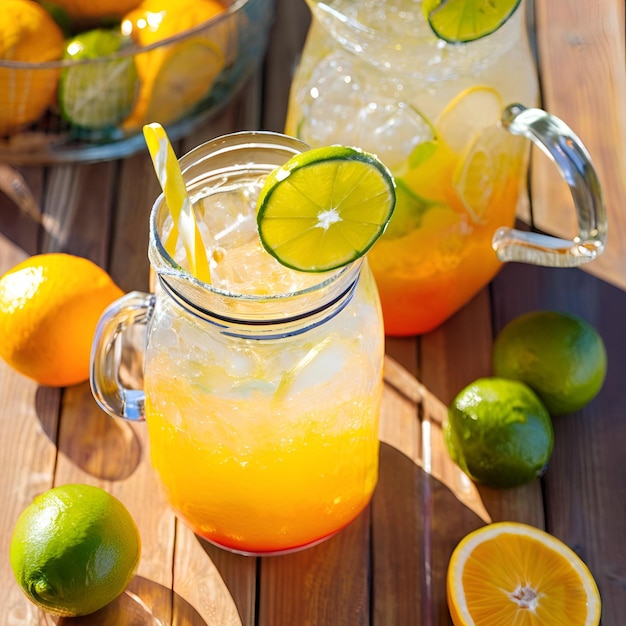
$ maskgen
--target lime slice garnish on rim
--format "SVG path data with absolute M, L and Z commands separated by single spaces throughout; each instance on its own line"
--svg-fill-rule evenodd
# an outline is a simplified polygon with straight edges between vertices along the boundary
M 395 206 L 395 190 L 394 181 L 388 169 L 374 156 L 359 149 L 343 146 L 331 146 L 312 149 L 291 158 L 286 164 L 272 172 L 266 180 L 258 201 L 257 225 L 262 246 L 282 264 L 293 269 L 309 272 L 325 272 L 345 265 L 364 255 L 385 230 Z
M 473 41 L 489 35 L 501 27 L 511 16 L 515 11 L 522 0 L 424 0 L 422 10 L 431 28 L 438 37 L 451 43 L 464 43 Z

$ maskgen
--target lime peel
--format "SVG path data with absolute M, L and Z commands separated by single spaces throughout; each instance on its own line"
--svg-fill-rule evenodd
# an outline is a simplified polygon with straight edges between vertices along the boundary
M 548 411 L 534 391 L 521 381 L 495 377 L 479 378 L 459 392 L 449 407 L 448 418 L 444 424 L 444 440 L 451 458 L 472 480 L 492 487 L 511 488 L 530 482 L 544 473 L 552 452 L 554 441 L 553 425 Z
M 493 370 L 496 375 L 522 381 L 534 390 L 553 417 L 580 411 L 598 395 L 605 381 L 607 368 L 607 357 L 605 344 L 600 334 L 593 326 L 577 315 L 560 311 L 538 310 L 523 314 L 510 321 L 498 334 L 494 342 L 492 353 Z
M 77 62 L 62 69 L 59 84 L 59 103 L 62 116 L 70 123 L 87 128 L 103 128 L 117 125 L 126 117 L 132 108 L 136 97 L 138 75 L 133 56 L 114 56 L 128 44 L 129 40 L 116 31 L 105 29 L 95 29 L 82 33 L 67 43 L 64 58 Z
M 287 163 L 271 172 L 265 182 L 257 203 L 257 223 L 260 240 L 266 251 L 287 267 L 306 272 L 324 272 L 339 268 L 362 257 L 383 233 L 393 212 L 396 200 L 394 180 L 387 168 L 373 155 L 356 148 L 336 145 L 312 149 L 291 158 Z
M 137 526 L 129 511 L 122 502 L 101 488 L 89 485 L 71 484 L 50 489 L 39 496 L 21 512 L 12 534 L 10 548 L 10 561 L 17 583 L 28 598 L 47 613 L 67 617 L 91 614 L 111 602 L 126 590 L 137 569 L 141 553 L 141 540 Z

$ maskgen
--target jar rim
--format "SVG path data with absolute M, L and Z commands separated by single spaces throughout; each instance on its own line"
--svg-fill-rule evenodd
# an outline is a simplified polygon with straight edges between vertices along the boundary
M 178 263 L 167 250 L 160 236 L 158 221 L 166 207 L 164 194 L 161 192 L 152 206 L 150 217 L 150 231 L 149 256 L 150 264 L 158 276 L 165 278 L 172 288 L 172 278 L 178 284 L 185 283 L 189 286 L 175 291 L 186 293 L 190 287 L 195 293 L 206 292 L 232 301 L 251 302 L 282 301 L 308 295 L 324 289 L 355 269 L 359 272 L 363 259 L 359 258 L 351 263 L 334 270 L 318 273 L 320 280 L 302 289 L 271 294 L 242 293 L 221 288 L 201 280 Z M 179 162 L 186 184 L 191 187 L 203 175 L 195 176 L 192 169 L 197 167 L 202 172 L 202 165 L 209 160 L 233 151 L 256 149 L 277 150 L 283 153 L 281 163 L 276 162 L 276 168 L 290 157 L 310 148 L 308 145 L 299 139 L 273 131 L 239 131 L 216 137 L 195 147 L 180 158 Z

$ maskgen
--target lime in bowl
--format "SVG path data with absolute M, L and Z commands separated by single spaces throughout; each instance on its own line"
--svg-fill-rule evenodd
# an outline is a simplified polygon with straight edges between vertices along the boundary
M 160 0 L 102 0 L 88 5 L 70 0 L 56 0 L 37 4 L 31 22 L 33 28 L 21 34 L 20 54 L 2 50 L 2 22 L 10 16 L 0 17 L 0 160 L 16 165 L 96 161 L 122 157 L 145 148 L 142 127 L 156 121 L 166 127 L 169 137 L 174 140 L 187 135 L 228 103 L 253 73 L 264 56 L 267 45 L 275 0 L 182 0 L 173 4 Z M 24 0 L 10 0 L 14 11 L 22 15 Z

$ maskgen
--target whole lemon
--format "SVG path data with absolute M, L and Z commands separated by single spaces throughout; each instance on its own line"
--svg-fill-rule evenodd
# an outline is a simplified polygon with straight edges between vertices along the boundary
M 182 37 L 179 41 L 153 48 L 136 56 L 136 62 L 140 83 L 139 92 L 134 108 L 123 125 L 128 128 L 136 128 L 153 121 L 163 124 L 170 123 L 184 116 L 207 96 L 215 80 L 229 60 L 229 51 L 236 42 L 236 36 L 228 19 L 192 36 Z M 121 25 L 122 34 L 130 37 L 138 46 L 145 47 L 181 34 L 208 22 L 225 12 L 225 5 L 217 0 L 144 0 L 138 7 L 124 16 Z
M 64 616 L 87 615 L 101 608 L 116 598 L 127 588 L 139 563 L 141 548 L 140 536 L 134 520 L 122 502 L 101 488 L 78 484 L 70 484 L 51 489 L 36 498 L 21 514 L 13 531 L 10 547 L 10 560 L 16 580 L 27 597 L 47 613 Z
M 542 475 L 546 468 L 552 452 L 554 441 L 553 425 L 547 410 L 538 397 L 528 386 L 520 381 L 491 377 L 476 380 L 458 393 L 448 410 L 448 418 L 444 425 L 444 439 L 451 458 L 472 480 L 494 487 L 515 487 L 529 482 Z
M 43 385 L 52 386 L 68 386 L 87 380 L 89 376 L 91 346 L 97 322 L 104 309 L 123 293 L 106 272 L 88 259 L 64 253 L 50 253 L 32 256 L 5 273 L 0 280 L 0 357 L 17 371 Z
M 507 324 L 496 337 L 493 348 L 493 369 L 494 375 L 524 381 L 536 392 L 553 416 L 576 412 L 590 402 L 599 392 L 605 380 L 607 365 L 606 349 L 603 340 L 595 328 L 578 316 L 557 311 L 534 311 L 518 317 Z
M 8 134 L 36 121 L 55 100 L 59 70 L 53 67 L 44 68 L 36 66 L 40 63 L 62 59 L 64 47 L 64 34 L 48 12 L 40 5 L 32 0 L 2 0 L 0 15 L 0 60 L 29 63 L 27 67 L 0 67 L 0 135 Z

